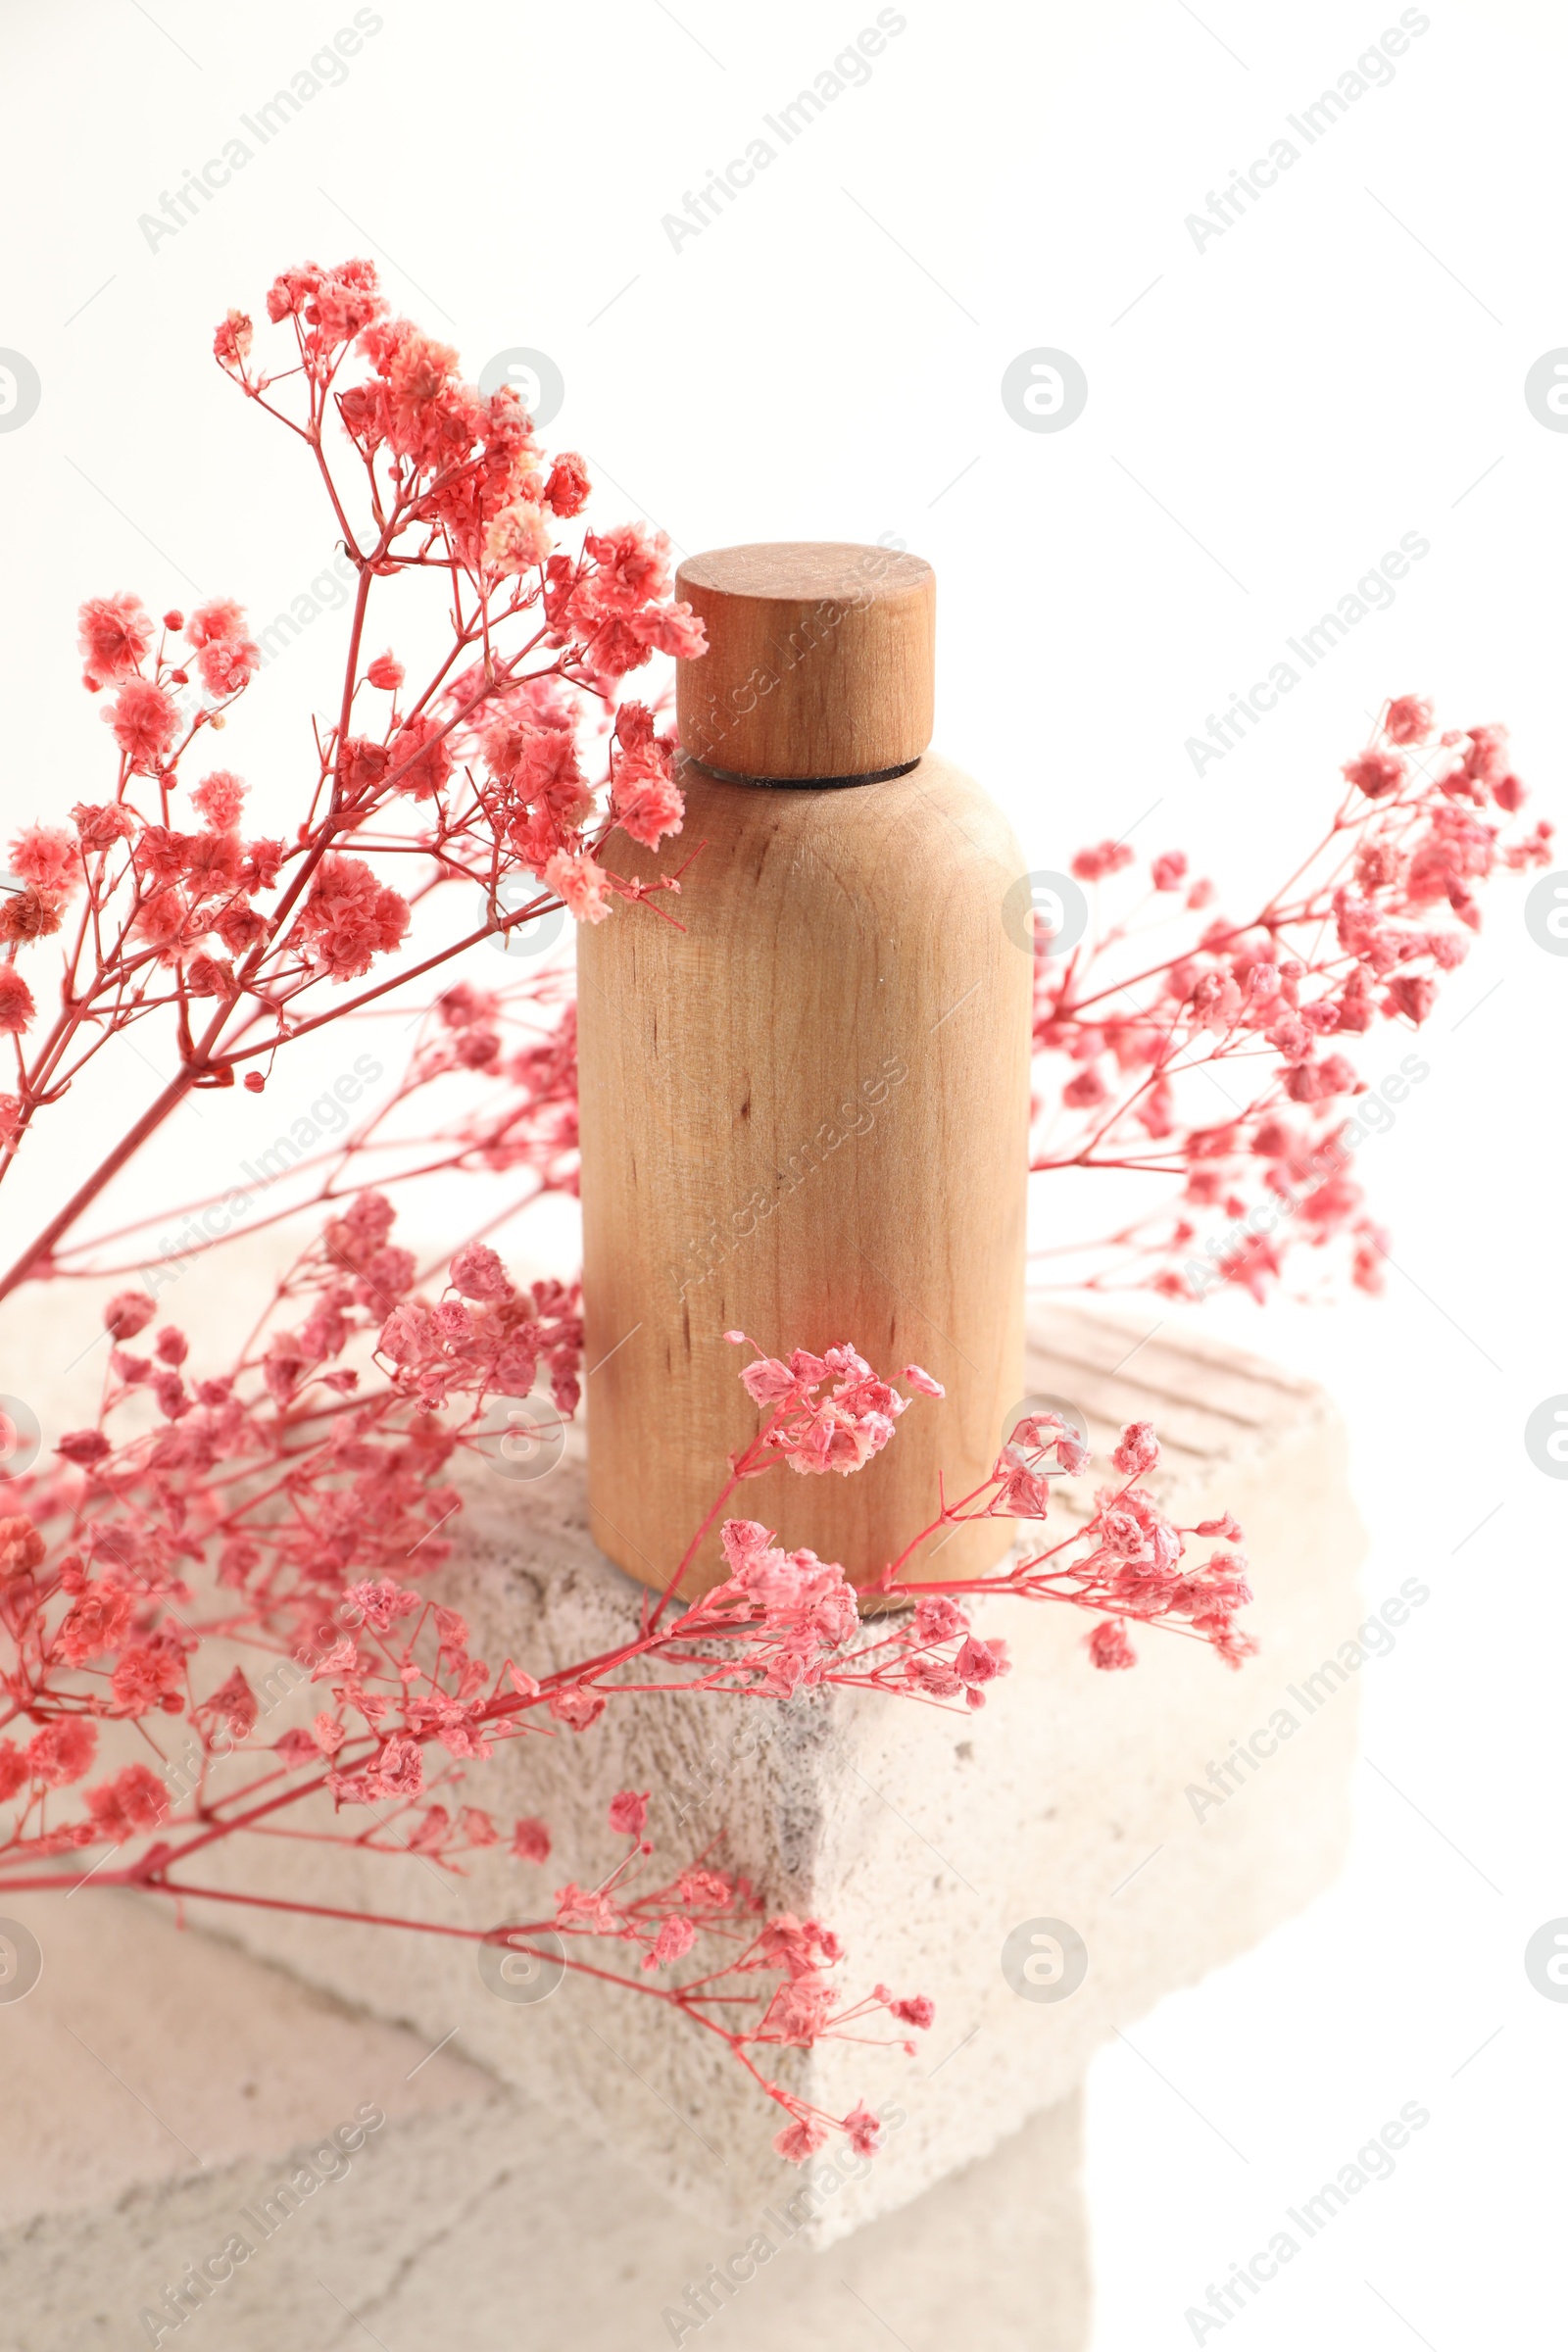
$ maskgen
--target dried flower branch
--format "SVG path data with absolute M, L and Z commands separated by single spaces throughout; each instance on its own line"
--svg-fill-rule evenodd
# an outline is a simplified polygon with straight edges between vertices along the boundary
M 93 1880 L 184 1898 L 268 1901 L 205 1883 L 199 1858 L 218 1842 L 263 1836 L 422 1855 L 445 1870 L 504 1840 L 491 1812 L 457 1792 L 504 1740 L 585 1731 L 632 1693 L 705 1691 L 769 1704 L 837 1685 L 974 1708 L 1008 1666 L 1005 1642 L 977 1634 L 954 1593 L 900 1583 L 903 1561 L 937 1525 L 983 1512 L 1045 1521 L 1050 1474 L 1080 1474 L 1088 1455 L 1052 1415 L 1021 1423 L 986 1484 L 920 1531 L 882 1581 L 917 1605 L 865 1626 L 842 1567 L 781 1546 L 760 1521 L 724 1519 L 725 1582 L 696 1602 L 648 1604 L 639 1634 L 604 1655 L 536 1679 L 518 1662 L 475 1659 L 463 1616 L 419 1589 L 450 1553 L 454 1455 L 483 1448 L 490 1400 L 529 1395 L 543 1367 L 560 1410 L 575 1407 L 582 1337 L 575 1293 L 555 1282 L 518 1290 L 487 1244 L 461 1248 L 438 1297 L 420 1295 L 384 1196 L 362 1194 L 279 1284 L 272 1311 L 228 1372 L 191 1381 L 185 1334 L 168 1324 L 138 1352 L 156 1310 L 144 1291 L 118 1294 L 104 1311 L 112 1345 L 95 1422 L 61 1439 L 53 1465 L 11 1482 L 19 1508 L 0 1524 L 0 1802 L 15 1808 L 0 1847 L 0 1892 L 69 1884 L 40 1865 L 98 1845 L 135 1850 Z M 622 1791 L 610 1820 L 634 1845 L 603 1886 L 563 1886 L 544 1928 L 568 1946 L 565 1963 L 659 1998 L 722 2038 L 787 2116 L 779 2148 L 799 2159 L 832 2127 L 873 2145 L 873 2118 L 826 2119 L 759 2070 L 757 2049 L 843 2036 L 883 2011 L 907 2028 L 929 2023 L 930 2003 L 877 1991 L 845 2005 L 827 1976 L 840 1948 L 820 1923 L 765 1920 L 750 1885 L 699 1853 L 671 1881 L 641 1889 L 648 1792 Z M 1090 1640 L 1097 1665 L 1128 1663 L 1120 1621 L 1172 1622 L 1235 1661 L 1248 1649 L 1231 1617 L 1249 1596 L 1237 1554 L 1183 1566 L 1188 1534 L 1172 1527 L 1134 1481 L 1155 1465 L 1152 1432 L 1128 1429 L 1085 1526 L 970 1592 L 1055 1598 L 1112 1613 Z M 741 1376 L 762 1417 L 704 1524 L 711 1525 L 737 1488 L 782 1465 L 802 1475 L 853 1474 L 892 1440 L 911 1400 L 941 1401 L 940 1384 L 909 1365 L 904 1395 L 847 1347 L 753 1361 Z M 325 1689 L 310 1726 L 269 1727 L 256 1686 L 284 1658 Z M 549 1829 L 532 1818 L 514 1824 L 510 1850 L 519 1862 L 548 1856 Z M 701 1941 L 711 1958 L 679 1984 L 651 1984 Z M 581 1956 L 595 1942 L 633 1949 L 634 1976 Z M 168 1738 L 175 1717 L 196 1744 L 184 1788 Z M 94 1780 L 103 1740 L 123 1761 Z
M 267 298 L 289 364 L 264 370 L 249 318 L 231 311 L 215 341 L 226 376 L 309 451 L 358 580 L 336 717 L 318 726 L 294 819 L 276 838 L 244 829 L 245 784 L 208 749 L 253 682 L 260 653 L 232 600 L 153 617 L 124 593 L 82 607 L 84 684 L 109 698 L 114 789 L 17 834 L 0 922 L 0 1023 L 15 1072 L 0 1099 L 0 1180 L 109 1044 L 153 1018 L 174 1039 L 178 1070 L 0 1278 L 141 1272 L 104 1310 L 111 1345 L 97 1413 L 42 1468 L 6 1483 L 0 1585 L 0 1891 L 69 1885 L 57 1862 L 102 1848 L 92 1883 L 510 1943 L 666 2004 L 728 2048 L 785 2117 L 774 2145 L 800 2162 L 836 2129 L 872 2153 L 874 2115 L 826 2116 L 772 2079 L 773 2050 L 927 2028 L 928 1999 L 839 1990 L 840 1943 L 823 1922 L 767 1913 L 749 1880 L 705 1849 L 664 1876 L 645 1836 L 650 1791 L 620 1790 L 608 1813 L 626 1853 L 602 1886 L 567 1884 L 523 1927 L 459 1930 L 206 1883 L 201 1859 L 217 1845 L 263 1838 L 406 1853 L 456 1874 L 486 1850 L 536 1869 L 552 1851 L 543 1820 L 499 1823 L 467 1785 L 505 1740 L 580 1736 L 634 1693 L 712 1692 L 766 1709 L 838 1685 L 967 1711 L 1009 1670 L 1006 1641 L 976 1628 L 966 1597 L 1052 1599 L 1093 1612 L 1089 1661 L 1108 1672 L 1134 1663 L 1129 1628 L 1162 1626 L 1238 1665 L 1253 1647 L 1235 1620 L 1250 1596 L 1234 1521 L 1174 1525 L 1146 1486 L 1159 1450 L 1148 1424 L 1131 1424 L 1067 1535 L 1045 1542 L 1051 1483 L 1088 1470 L 1085 1447 L 1049 1412 L 1022 1420 L 982 1485 L 910 1533 L 865 1620 L 844 1572 L 728 1506 L 759 1476 L 855 1474 L 942 1391 L 914 1364 L 895 1388 L 852 1347 L 755 1357 L 740 1376 L 760 1416 L 669 1585 L 618 1648 L 543 1676 L 472 1656 L 465 1620 L 427 1588 L 451 1554 L 458 1457 L 487 1448 L 497 1409 L 546 1384 L 559 1413 L 577 1405 L 582 1332 L 575 1281 L 514 1283 L 486 1234 L 533 1200 L 576 1190 L 575 1013 L 564 975 L 547 965 L 492 991 L 445 977 L 387 1102 L 293 1153 L 286 1201 L 248 1216 L 248 1231 L 316 1203 L 326 1217 L 226 1369 L 197 1378 L 177 1325 L 153 1326 L 160 1282 L 214 1238 L 203 1200 L 148 1254 L 140 1224 L 83 1235 L 83 1216 L 194 1088 L 264 1089 L 280 1052 L 334 1019 L 372 1019 L 470 946 L 563 906 L 578 921 L 670 919 L 671 881 L 621 881 L 595 855 L 613 826 L 650 849 L 682 826 L 671 740 L 622 686 L 654 655 L 700 655 L 702 628 L 669 594 L 664 541 L 636 525 L 555 544 L 590 492 L 579 457 L 546 458 L 516 398 L 465 386 L 452 352 L 387 313 L 368 263 L 285 271 Z M 1166 906 L 1206 914 L 1214 896 L 1175 853 L 1154 859 L 1147 897 L 1086 946 L 1039 941 L 1036 1035 L 1044 1104 L 1035 1168 L 1115 1168 L 1183 1187 L 1104 1244 L 1088 1287 L 1143 1282 L 1187 1298 L 1225 1279 L 1260 1293 L 1285 1264 L 1282 1219 L 1310 1247 L 1348 1235 L 1356 1280 L 1374 1286 L 1381 1240 L 1347 1173 L 1359 1078 L 1341 1046 L 1382 1020 L 1417 1029 L 1478 922 L 1482 881 L 1545 858 L 1549 828 L 1506 836 L 1524 797 L 1496 727 L 1430 740 L 1430 710 L 1409 696 L 1390 705 L 1317 854 L 1247 923 L 1210 919 L 1184 949 L 1152 945 Z M 397 1241 L 386 1187 L 466 1172 L 512 1177 L 510 1197 L 424 1273 Z M 906 1581 L 906 1563 L 936 1529 L 989 1515 L 1043 1531 L 999 1574 L 941 1587 Z M 446 641 L 416 682 L 395 652 L 368 653 L 371 601 L 429 576 L 446 602 Z M 483 913 L 462 937 L 415 939 L 428 902 L 458 884 Z M 286 1660 L 314 1686 L 311 1719 L 275 1724 L 268 1677 Z M 684 1570 L 716 1523 L 728 1575 L 698 1601 L 677 1598 Z M 1198 1093 L 1222 1068 L 1249 1098 L 1218 1124 Z M 1133 862 L 1110 843 L 1073 861 L 1088 886 Z M 1234 1227 L 1199 1258 L 1195 1211 L 1212 1206 Z M 606 737 L 605 772 L 589 782 L 582 738 Z
M 119 762 L 112 797 L 74 808 L 71 826 L 25 826 L 11 849 L 20 890 L 1 910 L 0 1033 L 12 1038 L 14 1086 L 0 1097 L 0 1182 L 43 1110 L 77 1081 L 108 1041 L 157 1014 L 173 1022 L 178 1071 L 0 1278 L 0 1296 L 50 1267 L 86 1209 L 194 1089 L 243 1084 L 260 1092 L 278 1052 L 297 1038 L 383 1000 L 481 940 L 564 904 L 578 920 L 604 920 L 616 897 L 656 903 L 677 883 L 620 881 L 594 855 L 614 826 L 650 848 L 681 824 L 670 745 L 644 705 L 616 701 L 626 676 L 659 653 L 699 656 L 703 631 L 686 607 L 668 604 L 667 545 L 639 524 L 585 535 L 575 555 L 555 548 L 555 527 L 580 514 L 590 489 L 580 458 L 547 459 L 514 391 L 482 396 L 459 379 L 455 353 L 388 315 L 370 264 L 285 271 L 268 294 L 269 318 L 291 338 L 294 364 L 273 374 L 252 366 L 253 324 L 233 311 L 217 334 L 216 355 L 238 388 L 309 447 L 358 578 L 336 725 L 318 732 L 300 823 L 290 839 L 242 834 L 246 786 L 230 768 L 216 768 L 179 795 L 255 674 L 261 657 L 237 602 L 221 598 L 156 623 L 133 595 L 89 599 L 80 615 L 85 686 L 104 693 Z M 365 654 L 373 589 L 433 573 L 449 598 L 450 641 L 422 683 L 413 687 L 397 656 Z M 408 961 L 414 905 L 458 882 L 488 903 L 477 927 Z M 614 718 L 604 798 L 585 779 L 577 739 L 588 716 Z M 59 937 L 56 1007 L 43 1013 L 17 957 Z
M 1035 1170 L 1097 1168 L 1185 1180 L 1094 1249 L 1069 1250 L 1074 1288 L 1148 1288 L 1186 1300 L 1232 1282 L 1262 1298 L 1293 1257 L 1346 1240 L 1354 1283 L 1379 1291 L 1387 1240 L 1350 1173 L 1356 1145 L 1387 1116 L 1347 1048 L 1384 1025 L 1412 1041 L 1482 923 L 1478 892 L 1493 875 L 1549 862 L 1551 825 L 1509 828 L 1528 795 L 1509 763 L 1505 729 L 1492 724 L 1434 736 L 1431 705 L 1407 695 L 1388 704 L 1368 748 L 1345 763 L 1346 792 L 1321 844 L 1249 920 L 1214 914 L 1214 884 L 1190 878 L 1181 852 L 1153 858 L 1145 893 L 1093 937 L 1056 954 L 1052 936 L 1037 936 Z M 1092 887 L 1135 866 L 1132 849 L 1108 841 L 1074 858 L 1072 875 Z M 1187 925 L 1188 945 L 1168 946 L 1172 913 L 1206 918 Z M 1206 1235 L 1198 1216 L 1216 1212 Z

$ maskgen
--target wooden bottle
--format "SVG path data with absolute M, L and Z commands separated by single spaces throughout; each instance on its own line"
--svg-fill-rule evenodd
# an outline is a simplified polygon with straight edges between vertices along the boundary
M 1025 868 L 1009 827 L 972 779 L 930 753 L 935 580 L 925 562 L 876 547 L 799 543 L 724 549 L 684 563 L 676 586 L 706 622 L 710 651 L 677 670 L 685 827 L 653 854 L 613 835 L 605 862 L 645 878 L 691 861 L 679 898 L 660 901 L 684 928 L 629 906 L 577 935 L 590 1512 L 595 1542 L 634 1578 L 665 1585 L 760 1417 L 737 1377 L 751 1357 L 721 1336 L 740 1327 L 769 1354 L 850 1341 L 887 1380 L 916 1361 L 946 1386 L 947 1400 L 914 1399 L 886 1448 L 857 1474 L 799 1475 L 781 1466 L 742 1488 L 729 1506 L 869 1583 L 941 1509 L 987 1478 L 1024 1386 L 1021 1370 L 1032 959 L 1003 925 L 1004 898 Z M 928 1539 L 905 1573 L 954 1579 L 986 1572 L 1008 1548 L 1011 1523 L 992 1520 Z M 682 1590 L 706 1591 L 723 1572 L 715 1534 L 704 1544 Z

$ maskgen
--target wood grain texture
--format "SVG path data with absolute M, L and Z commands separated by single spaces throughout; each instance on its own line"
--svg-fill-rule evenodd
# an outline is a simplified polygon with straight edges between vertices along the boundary
M 681 744 L 708 767 L 740 778 L 780 781 L 864 777 L 906 766 L 925 752 L 932 736 L 936 576 L 922 558 L 873 545 L 788 542 L 726 548 L 685 560 L 676 575 L 676 591 L 707 623 L 710 651 L 677 666 L 677 713 Z
M 939 1510 L 939 1475 L 954 1497 L 988 1476 L 1009 1409 L 1021 1401 L 1031 963 L 1003 928 L 1002 902 L 1024 864 L 1007 824 L 970 778 L 930 755 L 905 777 L 844 789 L 763 790 L 721 782 L 684 761 L 685 830 L 655 855 L 612 835 L 606 860 L 628 873 L 673 868 L 703 844 L 677 904 L 684 931 L 632 907 L 578 935 L 579 1033 L 590 1498 L 596 1542 L 643 1582 L 667 1581 L 758 1418 L 737 1378 L 748 1357 L 721 1337 L 739 1326 L 769 1352 L 853 1341 L 885 1377 L 915 1360 L 947 1386 L 947 1401 L 915 1400 L 883 1454 L 852 1477 L 771 1471 L 729 1506 L 869 1581 Z M 957 1577 L 983 1572 L 1007 1549 L 1008 1521 L 939 1537 L 909 1573 Z M 708 1542 L 687 1589 L 706 1590 L 720 1573 L 716 1540 Z

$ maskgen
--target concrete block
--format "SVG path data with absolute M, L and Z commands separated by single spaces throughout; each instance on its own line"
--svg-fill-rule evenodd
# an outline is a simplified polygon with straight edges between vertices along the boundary
M 213 2352 L 267 2352 L 302 2340 L 331 2352 L 504 2341 L 615 2352 L 708 2339 L 754 2352 L 861 2352 L 890 2330 L 913 2352 L 982 2340 L 1003 2352 L 1083 2352 L 1089 2333 L 1076 2099 L 1038 2118 L 1002 2151 L 823 2257 L 778 2206 L 715 2232 L 676 2209 L 627 2154 L 596 2148 L 568 2114 L 528 2103 L 460 2056 L 462 2037 L 438 2052 L 121 1894 L 9 1898 L 8 1912 L 38 1938 L 44 1973 L 26 1998 L 0 2003 L 0 2060 L 6 2126 L 0 2148 L 0 2342 L 11 2352 L 111 2352 L 190 2343 Z
M 848 1984 L 932 1994 L 938 2014 L 918 2057 L 844 2044 L 783 2054 L 778 2078 L 830 2111 L 900 2104 L 908 2118 L 865 2179 L 848 2185 L 809 2227 L 823 2245 L 916 2198 L 1074 2091 L 1095 2048 L 1159 1999 L 1243 1951 L 1318 1891 L 1337 1869 L 1347 1837 L 1355 1693 L 1348 1692 L 1311 1732 L 1229 1767 L 1247 1801 L 1218 1802 L 1209 1771 L 1269 1717 L 1278 1690 L 1315 1669 L 1353 1627 L 1361 1536 L 1347 1490 L 1343 1436 L 1321 1392 L 1221 1345 L 1079 1309 L 1052 1309 L 1033 1320 L 1029 1389 L 1078 1404 L 1099 1453 L 1122 1420 L 1152 1418 L 1167 1448 L 1159 1479 L 1184 1520 L 1233 1509 L 1248 1534 L 1263 1657 L 1235 1675 L 1194 1641 L 1147 1631 L 1136 1672 L 1102 1676 L 1087 1665 L 1079 1611 L 988 1600 L 977 1622 L 1011 1641 L 1016 1668 L 982 1714 L 960 1719 L 872 1694 L 832 1690 L 778 1711 L 700 1695 L 614 1703 L 592 1733 L 512 1742 L 483 1773 L 487 1804 L 549 1821 L 557 1849 L 542 1870 L 488 1855 L 461 1882 L 420 1861 L 308 1847 L 215 1848 L 206 1877 L 449 1925 L 548 1918 L 555 1886 L 598 1883 L 621 1851 L 605 1823 L 609 1794 L 627 1785 L 656 1790 L 649 1831 L 671 1867 L 713 1841 L 781 1907 L 821 1917 L 846 1938 Z M 458 2027 L 465 2050 L 528 2097 L 573 2117 L 700 2213 L 737 2224 L 788 2191 L 792 2177 L 768 2145 L 776 2121 L 721 2047 L 653 2001 L 572 1977 L 537 2006 L 498 2000 L 480 1981 L 472 1944 L 211 1904 L 191 1907 L 211 1927 L 432 2043 Z M 547 1479 L 518 1486 L 476 1471 L 445 1592 L 474 1627 L 473 1653 L 544 1673 L 626 1639 L 643 1596 L 589 1542 L 579 1452 Z M 788 1480 L 747 1501 L 788 1531 Z M 1082 1982 L 1051 1977 L 1059 1950 L 1082 1946 Z

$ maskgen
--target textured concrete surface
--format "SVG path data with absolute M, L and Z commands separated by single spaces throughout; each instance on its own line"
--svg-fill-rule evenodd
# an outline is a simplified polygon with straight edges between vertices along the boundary
M 1098 1447 L 1121 1419 L 1152 1417 L 1168 1449 L 1160 1479 L 1186 1520 L 1232 1508 L 1248 1532 L 1266 1661 L 1234 1675 L 1196 1642 L 1146 1632 L 1136 1672 L 1102 1676 L 1087 1666 L 1079 1612 L 1014 1602 L 986 1603 L 981 1626 L 1010 1638 L 1016 1666 L 984 1712 L 967 1718 L 842 1690 L 777 1712 L 708 1697 L 630 1697 L 589 1733 L 514 1742 L 483 1774 L 495 1812 L 543 1814 L 557 1843 L 542 1869 L 487 1855 L 460 1882 L 421 1861 L 270 1844 L 246 1854 L 215 1848 L 207 1877 L 451 1925 L 548 1917 L 550 1890 L 569 1878 L 593 1886 L 619 1855 L 604 1817 L 611 1792 L 629 1784 L 657 1791 L 649 1830 L 672 1867 L 712 1841 L 780 1906 L 822 1917 L 846 1938 L 848 1983 L 933 1995 L 937 2021 L 913 2062 L 895 2050 L 837 2045 L 784 2054 L 778 2076 L 832 2112 L 901 2102 L 909 2120 L 865 2180 L 849 2185 L 812 2227 L 817 2243 L 842 2235 L 980 2157 L 1078 2085 L 1094 2049 L 1167 1992 L 1230 1959 L 1309 1899 L 1337 1869 L 1348 1830 L 1354 1693 L 1254 1769 L 1246 1804 L 1196 1805 L 1187 1792 L 1268 1715 L 1273 1691 L 1312 1671 L 1353 1626 L 1360 1533 L 1347 1493 L 1342 1433 L 1321 1393 L 1224 1348 L 1076 1310 L 1036 1318 L 1029 1388 L 1076 1402 Z M 722 2047 L 641 1996 L 573 1978 L 536 2007 L 500 2001 L 481 1984 L 471 1944 L 209 1904 L 192 1915 L 433 2044 L 457 2026 L 469 2055 L 649 2168 L 696 2213 L 734 2222 L 775 2197 L 791 2176 L 769 2149 L 773 2121 Z M 626 1638 L 642 1596 L 589 1543 L 579 1459 L 569 1456 L 547 1480 L 517 1486 L 479 1470 L 445 1591 L 474 1626 L 474 1652 L 542 1673 Z M 1088 1947 L 1087 1977 L 1067 1998 L 1037 2001 L 1011 1989 L 1000 1961 L 1009 1932 L 1037 1919 L 1067 1922 Z M 748 1507 L 787 1516 L 787 1481 L 771 1498 L 757 1488 Z
M 867 2352 L 891 2333 L 913 2352 L 982 2341 L 1002 2352 L 1083 2352 L 1089 2333 L 1076 2098 L 1040 2117 L 994 2155 L 824 2255 L 807 2249 L 805 2212 L 846 2193 L 820 2162 L 729 2229 L 706 2229 L 668 2202 L 652 2168 L 592 2144 L 569 2113 L 528 2103 L 457 2054 L 463 2037 L 438 2052 L 121 1894 L 76 1898 L 11 1898 L 8 1912 L 32 1930 L 44 1952 L 43 1976 L 25 1999 L 0 2004 L 0 2342 L 7 2352 L 117 2352 L 179 2340 L 220 2352 L 269 2352 L 301 2341 L 336 2352 L 372 2342 L 391 2352 L 485 2341 L 612 2352 L 704 2340 L 744 2352 Z

